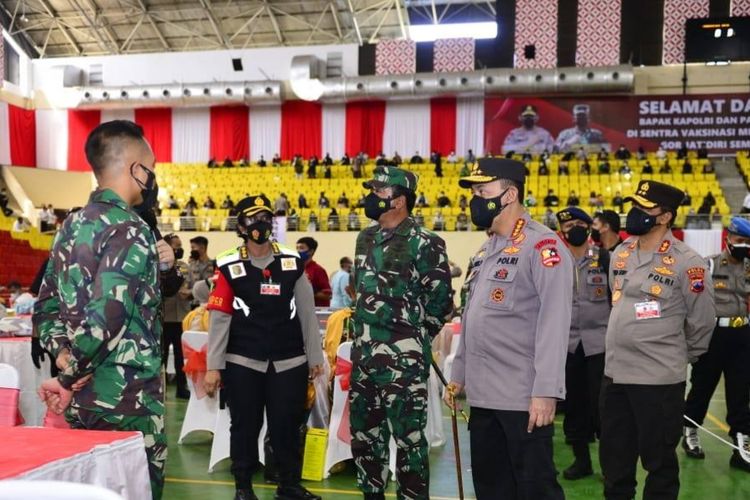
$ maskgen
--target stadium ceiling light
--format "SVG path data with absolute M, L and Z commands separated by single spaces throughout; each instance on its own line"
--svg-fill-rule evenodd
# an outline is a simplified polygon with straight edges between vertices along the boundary
M 420 25 L 409 25 L 409 38 L 416 42 L 434 41 L 440 39 L 462 38 L 485 39 L 493 39 L 497 37 L 498 31 L 498 27 L 496 22 L 473 22 L 469 23 L 432 24 Z

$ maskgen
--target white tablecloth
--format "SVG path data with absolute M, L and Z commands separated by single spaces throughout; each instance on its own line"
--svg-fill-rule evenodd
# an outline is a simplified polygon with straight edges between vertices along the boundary
M 0 478 L 9 479 L 59 481 L 97 485 L 119 493 L 125 500 L 147 500 L 152 498 L 143 436 L 137 432 L 76 431 L 67 429 L 17 428 L 0 429 L 0 436 L 13 443 L 16 448 L 22 443 L 35 457 L 23 457 L 24 465 L 20 466 L 14 458 L 13 453 L 26 453 L 25 449 L 4 450 L 4 456 L 0 460 L 8 460 L 6 474 L 0 473 Z M 76 449 L 66 456 L 60 445 L 68 449 L 73 445 Z M 17 472 L 7 473 L 11 468 L 17 468 Z M 58 442 L 58 449 L 53 448 Z
M 720 253 L 722 244 L 722 229 L 692 229 L 690 230 L 684 230 L 684 242 L 703 257 Z
M 42 381 L 50 376 L 50 366 L 48 356 L 45 357 L 41 370 L 36 368 L 31 359 L 31 347 L 30 338 L 0 338 L 0 363 L 10 364 L 18 370 L 20 383 L 20 408 L 26 425 L 41 426 L 47 407 L 40 401 L 36 392 Z

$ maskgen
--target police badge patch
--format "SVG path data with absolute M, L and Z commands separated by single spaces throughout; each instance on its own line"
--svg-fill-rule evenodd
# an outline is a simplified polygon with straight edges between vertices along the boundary
M 246 272 L 245 268 L 243 264 L 232 264 L 229 268 L 231 278 L 234 279 L 240 278 L 246 276 Z

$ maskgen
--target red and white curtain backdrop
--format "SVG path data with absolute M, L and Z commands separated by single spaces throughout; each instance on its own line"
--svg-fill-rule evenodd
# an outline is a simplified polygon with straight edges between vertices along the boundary
M 250 157 L 251 161 L 258 161 L 262 156 L 269 163 L 275 154 L 280 153 L 281 133 L 281 105 L 264 106 L 252 107 L 249 114 L 250 130 Z
M 134 121 L 143 128 L 144 136 L 151 146 L 153 152 L 157 162 L 164 163 L 168 163 L 172 161 L 172 108 L 146 108 L 134 110 Z
M 172 162 L 177 163 L 206 163 L 210 157 L 210 143 L 211 121 L 209 108 L 174 108 L 172 114 Z
M 36 165 L 36 149 L 34 145 L 36 138 L 36 120 L 34 111 L 15 106 L 4 102 L 0 102 L 0 164 L 32 167 Z
M 313 155 L 321 156 L 322 136 L 322 107 L 319 102 L 297 101 L 285 101 L 281 107 L 281 154 L 283 158 L 291 158 L 298 153 L 306 159 Z
M 37 164 L 40 168 L 45 168 L 59 170 L 68 170 L 67 158 L 68 142 L 68 111 L 63 109 L 37 109 L 35 113 L 36 121 L 36 138 L 35 145 Z
M 228 156 L 234 161 L 246 156 L 256 162 L 262 154 L 267 161 L 278 152 L 286 160 L 299 153 L 306 157 L 328 153 L 337 160 L 344 154 L 355 155 L 362 150 L 372 157 L 382 151 L 389 156 L 397 152 L 406 159 L 417 151 L 426 158 L 434 150 L 446 155 L 452 151 L 463 157 L 471 149 L 477 155 L 482 155 L 484 139 L 484 99 L 480 97 L 465 98 L 436 98 L 429 100 L 358 101 L 343 104 L 290 101 L 280 106 L 193 108 L 154 108 L 131 110 L 25 110 L 0 102 L 0 163 L 64 170 L 88 171 L 90 167 L 85 159 L 84 144 L 90 132 L 100 123 L 117 119 L 131 120 L 141 125 L 158 162 L 205 164 L 212 156 L 219 162 Z
M 457 99 L 456 112 L 456 153 L 460 156 L 466 156 L 470 149 L 476 157 L 481 157 L 484 153 L 485 119 L 485 99 L 482 97 L 462 97 Z
M 750 0 L 731 0 L 730 15 L 733 17 L 750 16 Z
M 555 68 L 557 64 L 558 14 L 558 0 L 516 0 L 515 47 L 514 51 L 515 67 L 520 68 Z M 535 59 L 525 59 L 524 48 L 529 45 L 535 45 Z
M 10 132 L 9 111 L 9 104 L 0 101 L 0 164 L 11 164 L 10 140 L 11 130 Z
M 249 156 L 249 108 L 243 105 L 238 106 L 220 106 L 212 107 L 210 111 L 210 156 L 218 161 L 226 159 L 236 161 Z
M 85 143 L 90 132 L 101 123 L 101 116 L 102 112 L 99 110 L 68 110 L 68 143 L 67 160 L 68 170 L 73 171 L 91 171 L 90 167 L 86 159 L 85 152 Z
M 385 111 L 386 105 L 385 101 L 357 101 L 346 103 L 345 150 L 350 156 L 363 152 L 372 158 L 382 150 L 385 120 Z
M 446 98 L 435 98 L 430 101 L 430 138 L 431 150 L 439 152 L 443 155 L 447 155 L 451 152 L 455 152 L 456 148 L 456 136 L 457 132 L 456 127 L 456 110 L 457 106 L 456 102 L 456 98 L 450 97 Z
M 577 27 L 576 66 L 603 66 L 619 64 L 620 54 L 621 12 L 621 0 L 578 0 Z
M 381 40 L 376 46 L 376 52 L 375 71 L 377 75 L 411 74 L 416 72 L 416 43 L 409 40 Z
M 663 57 L 663 64 L 683 64 L 684 60 L 685 34 L 685 23 L 687 19 L 698 18 L 706 18 L 709 14 L 709 0 L 665 0 L 664 5 L 664 12 Z
M 392 156 L 397 152 L 403 157 L 410 157 L 416 152 L 425 159 L 430 155 L 430 100 L 409 100 L 411 101 L 390 100 L 386 102 L 382 149 L 383 153 L 388 157 Z
M 341 158 L 346 150 L 346 105 L 343 103 L 324 103 L 322 106 L 322 142 L 321 149 L 323 154 L 330 154 L 333 159 Z
M 453 72 L 474 71 L 475 47 L 474 40 L 470 38 L 459 38 L 453 39 L 436 40 L 434 44 L 433 59 L 433 72 Z

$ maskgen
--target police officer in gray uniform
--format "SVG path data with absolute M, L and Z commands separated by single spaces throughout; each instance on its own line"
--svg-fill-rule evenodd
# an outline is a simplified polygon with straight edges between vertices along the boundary
M 610 303 L 608 297 L 607 275 L 609 266 L 609 252 L 589 242 L 593 220 L 586 212 L 577 207 L 569 207 L 557 213 L 561 232 L 573 257 L 574 267 L 573 303 L 566 369 L 566 408 L 563 427 L 567 440 L 572 446 L 575 458 L 574 463 L 563 471 L 563 476 L 572 481 L 593 474 L 589 446 L 599 432 L 599 396 L 604 367 L 604 349 L 606 330 L 610 312 Z
M 550 133 L 544 128 L 537 126 L 538 118 L 538 114 L 536 108 L 532 105 L 526 105 L 518 118 L 522 126 L 511 130 L 505 138 L 501 153 L 505 154 L 511 151 L 518 153 L 527 153 L 540 154 L 546 151 L 552 151 L 554 144 L 554 140 Z
M 734 450 L 730 462 L 731 467 L 750 472 L 750 362 L 750 326 L 748 322 L 748 296 L 750 292 L 750 243 L 750 222 L 740 217 L 734 217 L 729 225 L 726 248 L 723 252 L 708 259 L 709 269 L 713 278 L 717 323 L 708 349 L 691 368 L 691 388 L 687 397 L 685 415 L 693 421 L 685 421 L 682 445 L 689 457 L 701 459 L 705 457 L 694 422 L 702 424 L 714 391 L 723 372 L 725 383 L 725 394 L 729 432 L 736 445 L 744 452 Z
M 600 460 L 605 482 L 604 491 L 606 499 L 633 499 L 636 489 L 636 467 L 639 456 L 647 474 L 643 498 L 677 499 L 679 491 L 679 466 L 675 450 L 679 442 L 682 427 L 687 363 L 694 361 L 707 350 L 715 323 L 712 281 L 705 262 L 696 252 L 674 237 L 670 229 L 684 193 L 680 190 L 659 182 L 642 180 L 634 195 L 625 199 L 634 204 L 627 216 L 626 229 L 632 236 L 616 248 L 611 257 L 610 280 L 613 307 L 606 335 L 605 376 L 602 383 Z
M 470 287 L 462 324 L 462 332 L 446 397 L 448 403 L 465 387 L 471 409 L 470 428 L 472 474 L 477 498 L 494 500 L 506 498 L 561 499 L 565 496 L 557 480 L 552 451 L 553 422 L 557 400 L 565 397 L 564 373 L 572 303 L 573 277 L 572 260 L 563 243 L 555 233 L 533 220 L 523 207 L 525 172 L 523 164 L 513 160 L 490 158 L 480 160 L 470 175 L 459 180 L 460 187 L 471 188 L 474 194 L 470 204 L 472 221 L 479 227 L 491 229 L 491 236 L 474 257 L 474 265 L 469 277 Z

